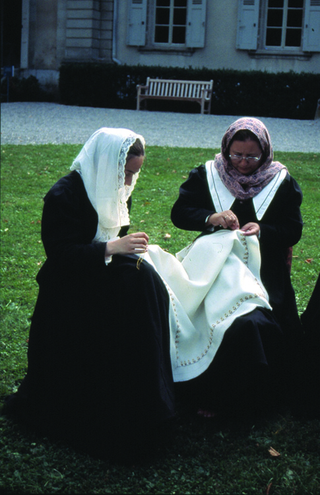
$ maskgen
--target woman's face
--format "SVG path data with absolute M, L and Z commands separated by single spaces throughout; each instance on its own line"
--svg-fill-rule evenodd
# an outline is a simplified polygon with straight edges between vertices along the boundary
M 142 166 L 145 157 L 142 155 L 138 157 L 136 157 L 136 156 L 129 159 L 126 164 L 125 169 L 125 185 L 131 186 L 133 175 L 138 172 L 139 172 Z
M 231 155 L 230 159 L 231 163 L 236 170 L 240 173 L 244 175 L 249 175 L 259 168 L 261 161 L 262 150 L 257 142 L 251 139 L 244 141 L 240 141 L 234 140 L 230 147 L 229 155 Z M 254 157 L 259 157 L 259 160 L 255 160 Z

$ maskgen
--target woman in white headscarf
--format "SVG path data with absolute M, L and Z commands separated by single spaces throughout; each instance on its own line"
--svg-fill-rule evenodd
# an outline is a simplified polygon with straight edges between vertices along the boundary
M 101 128 L 90 137 L 71 166 L 71 173 L 58 181 L 45 196 L 42 223 L 42 238 L 47 258 L 37 277 L 39 294 L 31 324 L 28 353 L 28 372 L 17 393 L 8 402 L 8 410 L 45 434 L 52 434 L 92 453 L 119 457 L 138 452 L 144 446 L 143 441 L 152 438 L 156 426 L 174 416 L 173 383 L 169 352 L 168 294 L 159 276 L 149 264 L 140 262 L 139 255 L 148 249 L 148 235 L 143 232 L 129 234 L 131 196 L 144 159 L 145 145 L 143 137 L 127 129 Z

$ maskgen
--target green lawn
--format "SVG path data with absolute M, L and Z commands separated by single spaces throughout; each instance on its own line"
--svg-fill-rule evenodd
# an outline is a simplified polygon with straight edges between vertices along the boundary
M 158 448 L 149 461 L 128 466 L 116 465 L 78 453 L 60 443 L 56 444 L 25 431 L 4 417 L 0 416 L 0 487 L 7 493 L 139 493 L 185 494 L 208 493 L 223 495 L 252 494 L 320 494 L 320 420 L 295 419 L 289 413 L 241 430 L 230 426 L 222 428 L 213 421 L 201 421 L 184 411 L 180 410 L 173 442 Z M 4 145 L 1 150 L 1 324 L 0 351 L 1 355 L 0 386 L 1 403 L 5 396 L 16 390 L 26 371 L 27 361 L 27 342 L 30 321 L 37 295 L 36 275 L 45 258 L 40 234 L 43 196 L 56 180 L 67 173 L 73 159 L 82 146 L 76 145 L 56 145 L 26 146 Z M 178 194 L 178 188 L 193 167 L 213 157 L 218 150 L 159 147 L 148 147 L 146 161 L 134 192 L 131 216 L 131 231 L 146 231 L 151 241 L 174 254 L 195 238 L 195 234 L 181 231 L 175 228 L 170 221 L 170 210 Z M 304 197 L 302 207 L 304 225 L 303 236 L 293 253 L 292 280 L 296 293 L 299 313 L 304 311 L 320 271 L 319 247 L 320 237 L 320 154 L 284 153 L 277 152 L 275 158 L 285 164 L 301 186 Z M 278 451 L 281 456 L 274 457 L 269 453 L 270 446 Z

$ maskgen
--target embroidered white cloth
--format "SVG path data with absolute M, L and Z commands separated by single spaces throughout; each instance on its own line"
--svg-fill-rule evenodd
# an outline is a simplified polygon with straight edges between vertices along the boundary
M 176 382 L 189 380 L 203 373 L 211 363 L 221 343 L 225 332 L 237 317 L 246 314 L 257 307 L 271 308 L 268 301 L 268 296 L 260 278 L 260 255 L 259 244 L 256 236 L 245 236 L 239 231 L 221 231 L 201 237 L 174 256 L 155 245 L 150 245 L 143 258 L 153 266 L 162 278 L 170 296 L 170 348 L 173 376 Z

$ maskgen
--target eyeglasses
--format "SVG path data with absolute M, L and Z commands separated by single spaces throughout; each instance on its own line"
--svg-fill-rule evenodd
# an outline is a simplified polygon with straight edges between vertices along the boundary
M 240 155 L 235 154 L 233 155 L 229 155 L 229 158 L 234 161 L 239 162 L 240 162 L 244 159 L 248 163 L 254 163 L 258 162 L 261 159 L 262 153 L 259 157 L 255 156 L 251 156 L 247 157 Z

